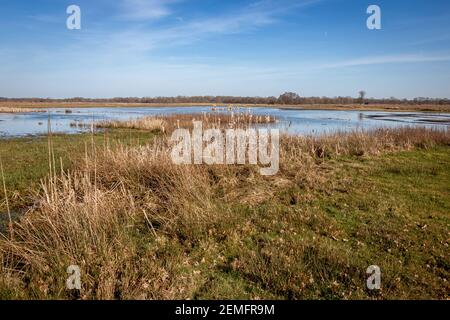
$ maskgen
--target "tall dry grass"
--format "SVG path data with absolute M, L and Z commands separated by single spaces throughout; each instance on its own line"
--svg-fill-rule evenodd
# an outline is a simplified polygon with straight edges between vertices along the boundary
M 167 133 L 171 133 L 178 128 L 192 128 L 192 121 L 202 121 L 205 128 L 243 128 L 253 125 L 274 123 L 276 121 L 275 117 L 268 115 L 255 115 L 249 112 L 240 112 L 231 111 L 227 112 L 198 113 L 186 114 L 177 114 L 161 116 L 149 116 L 125 121 L 117 120 L 109 120 L 96 123 L 95 126 L 99 128 L 115 128 L 136 129 Z
M 136 129 L 159 132 L 165 132 L 166 122 L 162 119 L 155 117 L 142 117 L 144 118 L 132 119 L 125 121 L 114 120 L 108 121 L 102 121 L 95 124 L 96 127 L 101 128 L 115 128 Z
M 423 148 L 429 148 L 438 145 L 446 145 L 449 141 L 450 129 L 436 129 L 405 127 L 390 129 L 382 128 L 368 131 L 338 132 L 321 136 L 308 136 L 304 137 L 290 136 L 284 136 L 283 139 L 286 149 L 295 154 L 301 153 L 307 153 L 313 157 L 321 158 L 341 156 L 353 156 L 378 155 L 387 152 L 392 152 L 406 150 L 410 150 L 416 147 Z
M 40 112 L 47 112 L 44 110 L 35 109 L 29 108 L 24 108 L 5 106 L 0 106 L 0 113 L 21 113 Z
M 226 231 L 234 214 L 226 209 L 225 203 L 232 200 L 241 203 L 259 203 L 281 186 L 295 180 L 312 186 L 326 183 L 317 163 L 331 157 L 350 155 L 376 155 L 381 153 L 450 143 L 450 131 L 405 128 L 393 130 L 379 130 L 369 133 L 336 134 L 319 138 L 283 136 L 281 142 L 281 171 L 276 177 L 261 177 L 254 166 L 216 166 L 174 165 L 169 156 L 170 147 L 165 137 L 158 138 L 141 147 L 87 148 L 86 155 L 75 171 L 54 173 L 42 183 L 42 187 L 35 199 L 35 204 L 14 226 L 14 235 L 0 239 L 1 273 L 0 285 L 14 297 L 25 298 L 72 298 L 74 293 L 65 289 L 66 269 L 69 265 L 78 265 L 83 270 L 82 279 L 83 288 L 76 297 L 87 299 L 184 299 L 193 297 L 199 275 L 190 273 L 193 262 L 189 256 L 179 251 L 174 244 L 179 242 L 198 243 L 201 239 L 233 237 L 232 231 Z

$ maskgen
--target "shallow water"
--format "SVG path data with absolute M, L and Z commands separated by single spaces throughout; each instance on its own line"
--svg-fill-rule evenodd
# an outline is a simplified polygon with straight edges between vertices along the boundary
M 240 108 L 241 113 L 249 110 L 254 114 L 275 116 L 279 121 L 274 126 L 280 128 L 282 132 L 297 134 L 320 134 L 338 131 L 366 130 L 383 127 L 392 128 L 404 126 L 416 126 L 446 129 L 450 127 L 450 113 L 418 113 L 339 110 L 287 110 L 272 108 Z M 46 112 L 13 114 L 0 114 L 0 137 L 11 137 L 47 134 L 48 117 L 50 113 L 52 130 L 56 133 L 77 133 L 90 130 L 86 128 L 71 127 L 71 123 L 87 123 L 104 120 L 127 120 L 148 115 L 178 114 L 212 112 L 211 107 L 139 107 L 107 108 L 76 108 L 70 109 L 72 113 L 66 113 L 64 108 L 47 109 Z

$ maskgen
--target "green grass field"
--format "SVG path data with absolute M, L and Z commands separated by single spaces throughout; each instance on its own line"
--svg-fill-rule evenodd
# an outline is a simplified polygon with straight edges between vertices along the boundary
M 204 282 L 191 298 L 208 299 L 286 298 L 301 299 L 364 299 L 368 298 L 405 299 L 448 298 L 450 262 L 448 253 L 450 221 L 450 147 L 443 147 L 430 150 L 403 152 L 370 159 L 344 158 L 324 164 L 322 170 L 326 171 L 326 182 L 313 189 L 305 189 L 300 185 L 278 190 L 273 197 L 255 206 L 236 203 L 227 203 L 222 213 L 230 212 L 213 237 L 207 234 L 200 238 L 189 252 L 195 260 Z M 382 272 L 382 291 L 372 292 L 366 289 L 366 268 L 371 265 L 378 265 Z M 189 249 L 181 245 L 178 249 L 182 252 Z

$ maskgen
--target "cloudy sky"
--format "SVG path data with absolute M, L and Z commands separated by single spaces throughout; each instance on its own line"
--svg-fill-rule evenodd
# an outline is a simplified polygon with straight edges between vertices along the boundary
M 1 0 L 0 8 L 0 97 L 83 97 L 217 95 L 276 96 L 285 91 L 294 91 L 304 96 L 356 96 L 359 90 L 366 90 L 369 97 L 387 97 L 410 98 L 420 96 L 450 98 L 450 2 L 445 0 L 186 0 Z M 382 30 L 367 30 L 367 7 L 372 4 L 380 5 L 382 12 Z M 67 30 L 67 7 L 74 4 L 81 8 L 81 30 Z

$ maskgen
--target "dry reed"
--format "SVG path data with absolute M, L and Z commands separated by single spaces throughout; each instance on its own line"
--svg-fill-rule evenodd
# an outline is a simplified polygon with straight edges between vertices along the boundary
M 137 129 L 171 134 L 176 128 L 192 128 L 192 121 L 202 121 L 205 128 L 240 128 L 247 127 L 251 125 L 258 125 L 274 123 L 276 121 L 275 117 L 268 115 L 255 115 L 249 112 L 222 112 L 183 114 L 177 114 L 161 116 L 151 116 L 127 120 L 128 121 L 114 120 L 101 121 L 94 124 L 99 128 L 110 128 Z M 72 126 L 82 126 L 83 124 L 77 123 Z
M 29 108 L 21 108 L 15 107 L 1 106 L 0 109 L 0 113 L 21 113 L 40 112 L 47 112 L 44 110 L 35 109 Z

